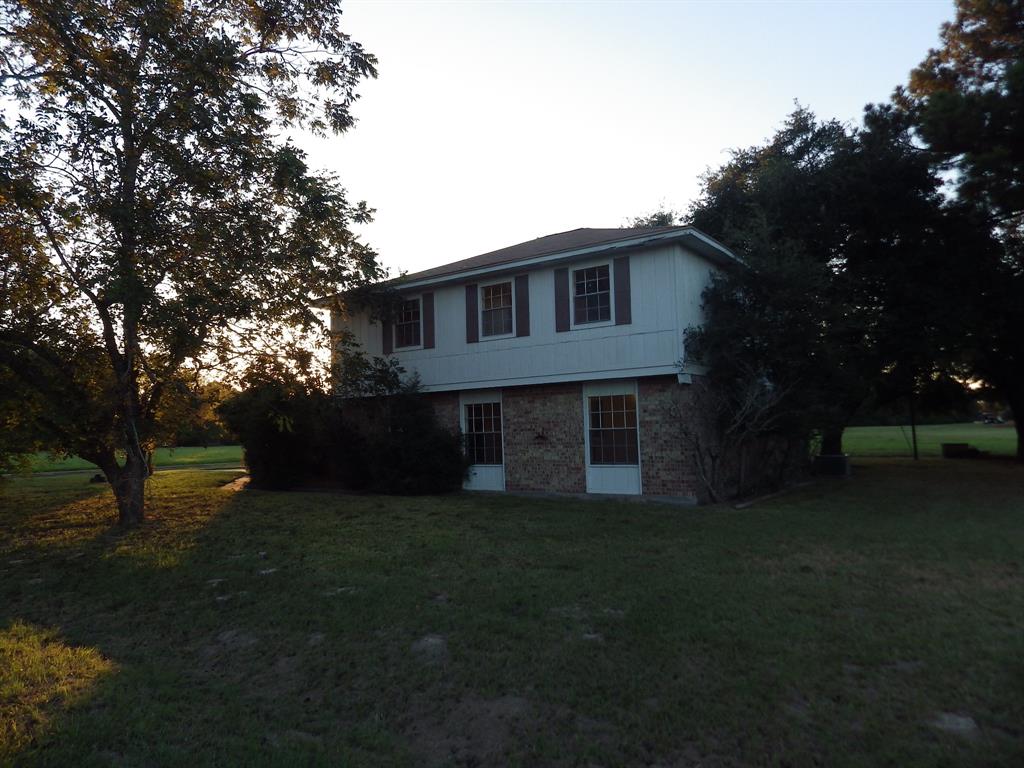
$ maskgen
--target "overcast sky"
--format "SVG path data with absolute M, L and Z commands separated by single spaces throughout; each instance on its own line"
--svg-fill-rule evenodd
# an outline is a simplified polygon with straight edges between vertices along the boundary
M 698 192 L 700 173 L 727 160 L 729 149 L 759 143 L 776 129 L 797 100 L 823 117 L 858 122 L 865 103 L 883 101 L 938 40 L 939 25 L 953 16 L 952 1 L 890 2 L 412 2 L 347 0 L 346 31 L 380 58 L 380 79 L 365 84 L 355 110 L 359 122 L 349 134 L 322 141 L 304 140 L 312 165 L 336 170 L 353 199 L 364 199 L 377 210 L 376 221 L 360 230 L 393 273 L 418 270 L 571 228 L 622 226 L 627 218 L 664 205 L 683 210 Z

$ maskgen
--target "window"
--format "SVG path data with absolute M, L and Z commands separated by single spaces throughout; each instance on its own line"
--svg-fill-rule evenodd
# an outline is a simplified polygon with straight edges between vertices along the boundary
M 605 264 L 573 271 L 574 281 L 574 324 L 578 325 L 582 324 L 611 321 L 611 298 L 609 266 Z
M 465 432 L 466 454 L 471 464 L 478 465 L 482 464 L 499 465 L 503 464 L 501 413 L 501 403 L 469 403 L 465 407 Z
M 588 399 L 589 423 L 590 465 L 638 465 L 638 438 L 636 408 L 636 397 L 632 394 L 592 396 Z
M 493 336 L 508 335 L 513 332 L 513 294 L 511 281 L 485 286 L 481 287 L 481 331 L 483 336 Z
M 418 298 L 403 302 L 396 317 L 395 328 L 395 348 L 413 347 L 421 345 L 421 322 L 420 301 Z

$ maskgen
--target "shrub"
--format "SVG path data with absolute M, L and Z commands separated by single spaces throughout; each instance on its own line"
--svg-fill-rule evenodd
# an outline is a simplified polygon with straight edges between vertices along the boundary
M 419 393 L 408 392 L 389 396 L 371 407 L 379 413 L 367 435 L 367 451 L 371 489 L 380 493 L 407 495 L 442 493 L 459 489 L 468 469 L 460 435 L 444 429 L 438 422 L 432 407 Z M 347 401 L 345 408 L 358 409 L 362 405 L 357 401 Z
M 365 487 L 380 493 L 397 494 L 419 494 L 440 493 L 459 489 L 468 471 L 468 464 L 463 452 L 461 435 L 451 432 L 440 425 L 431 406 L 421 395 L 417 378 L 403 379 L 404 369 L 392 358 L 367 357 L 350 334 L 341 334 L 335 341 L 336 358 L 333 376 L 343 423 L 353 437 L 334 447 L 330 454 L 335 457 L 335 478 L 351 487 Z
M 315 446 L 311 437 L 316 429 L 318 412 L 322 408 L 321 397 L 296 390 L 283 382 L 268 381 L 257 384 L 227 399 L 219 408 L 219 412 L 227 425 L 238 437 L 243 449 L 244 460 L 250 472 L 250 481 L 254 487 L 273 489 L 287 489 L 309 479 L 315 468 Z
M 459 489 L 468 468 L 461 446 L 461 436 L 443 428 L 415 382 L 402 385 L 401 391 L 390 394 L 341 399 L 283 381 L 262 381 L 227 399 L 218 410 L 228 427 L 238 435 L 254 487 L 283 490 L 311 481 L 328 481 L 349 489 L 404 495 L 441 493 Z

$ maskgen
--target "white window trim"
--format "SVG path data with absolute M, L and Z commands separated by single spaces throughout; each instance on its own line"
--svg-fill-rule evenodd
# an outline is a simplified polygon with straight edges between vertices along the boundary
M 639 473 L 641 493 L 643 488 L 641 417 L 641 404 L 636 380 L 619 380 L 596 383 L 588 383 L 583 386 L 582 393 L 583 418 L 585 443 L 585 467 L 636 467 Z M 596 465 L 591 463 L 590 442 L 590 424 L 589 397 L 609 395 L 622 395 L 631 394 L 635 397 L 637 425 L 637 464 L 600 464 Z
M 611 260 L 607 259 L 584 262 L 569 265 L 569 309 L 570 329 L 575 330 L 594 328 L 601 328 L 615 325 L 615 301 L 614 266 Z M 609 274 L 609 283 L 610 319 L 606 321 L 601 321 L 586 323 L 577 323 L 575 319 L 575 272 L 597 266 L 607 266 Z
M 424 323 L 422 293 L 412 296 L 406 296 L 402 298 L 403 303 L 409 301 L 417 300 L 419 307 L 420 343 L 416 345 L 404 346 L 399 346 L 397 342 L 397 322 L 391 323 L 392 341 L 392 348 L 394 352 L 403 351 L 412 351 L 424 349 L 423 343 L 424 337 Z
M 464 436 L 466 432 L 466 406 L 471 404 L 492 403 L 498 403 L 501 407 L 501 429 L 502 465 L 469 465 L 484 467 L 501 467 L 502 477 L 502 492 L 506 487 L 506 471 L 507 459 L 506 446 L 504 438 L 505 432 L 505 411 L 501 389 L 466 391 L 460 393 L 459 400 L 459 407 L 460 429 Z
M 502 463 L 491 465 L 470 465 L 474 466 L 505 466 L 505 445 L 504 441 L 505 423 L 505 416 L 501 389 L 461 393 L 460 398 L 460 429 L 463 435 L 467 435 L 466 406 L 473 405 L 497 403 L 501 408 L 501 414 L 500 419 L 501 427 Z
M 478 322 L 479 334 L 478 332 L 479 341 L 487 341 L 514 338 L 516 335 L 516 280 L 512 277 L 507 278 L 501 278 L 478 284 L 477 290 Z M 499 285 L 505 283 L 510 283 L 512 292 L 512 331 L 506 334 L 492 335 L 485 335 L 483 332 L 483 315 L 484 311 L 483 294 L 483 289 L 490 286 Z

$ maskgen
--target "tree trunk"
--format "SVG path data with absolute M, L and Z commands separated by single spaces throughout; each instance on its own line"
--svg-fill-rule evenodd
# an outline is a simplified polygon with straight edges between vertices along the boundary
M 144 500 L 145 484 L 149 474 L 149 468 L 145 462 L 129 459 L 125 466 L 119 469 L 117 479 L 111 482 L 118 508 L 119 524 L 124 527 L 132 527 L 142 523 L 144 516 Z
M 828 429 L 823 432 L 820 453 L 821 456 L 832 455 L 840 455 L 843 453 L 842 448 L 842 442 L 843 428 L 836 428 L 834 429 Z
M 118 464 L 112 453 L 100 457 L 88 459 L 99 465 L 110 484 L 114 494 L 118 510 L 118 522 L 123 527 L 133 527 L 142 523 L 144 519 L 145 483 L 149 476 L 149 467 L 145 461 L 133 460 L 130 456 L 123 467 Z

